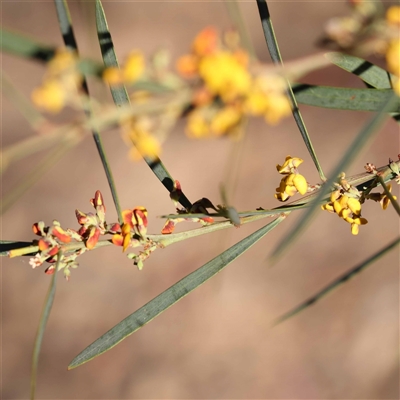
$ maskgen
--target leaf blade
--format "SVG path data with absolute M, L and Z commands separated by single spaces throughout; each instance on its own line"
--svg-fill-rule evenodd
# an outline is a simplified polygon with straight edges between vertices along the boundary
M 74 358 L 67 369 L 72 369 L 89 361 L 95 357 L 107 351 L 113 347 L 156 317 L 219 272 L 246 251 L 264 236 L 284 220 L 284 217 L 279 217 L 250 235 L 222 253 L 166 290 L 123 320 L 90 345 Z
M 274 321 L 272 325 L 275 326 L 287 320 L 309 307 L 313 305 L 331 292 L 339 287 L 353 277 L 364 270 L 371 265 L 379 258 L 391 250 L 395 248 L 398 243 L 400 242 L 400 238 L 397 238 L 386 246 L 356 266 L 349 271 L 343 274 L 326 286 L 316 294 L 305 301 L 293 309 L 286 313 L 281 316 Z
M 296 98 L 299 103 L 307 105 L 325 108 L 346 110 L 363 111 L 379 111 L 382 106 L 393 94 L 393 89 L 365 89 L 343 88 L 322 86 L 303 84 L 296 84 L 293 88 Z M 400 98 L 386 111 L 389 112 L 398 112 L 400 108 Z

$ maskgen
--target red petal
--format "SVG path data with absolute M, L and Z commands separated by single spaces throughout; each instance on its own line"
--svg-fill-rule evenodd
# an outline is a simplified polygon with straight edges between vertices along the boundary
M 133 229 L 132 219 L 133 213 L 133 211 L 128 209 L 129 210 L 124 210 L 121 212 L 123 220 L 125 224 L 129 224 Z
M 174 230 L 175 226 L 175 222 L 172 220 L 167 220 L 167 221 L 163 228 L 161 232 L 163 234 L 171 234 Z
M 61 242 L 65 243 L 69 243 L 71 240 L 71 238 L 61 227 L 57 226 L 53 226 L 52 233 L 54 236 L 58 238 Z
M 51 275 L 54 274 L 55 270 L 55 266 L 49 266 L 44 272 L 47 274 Z
M 112 238 L 112 242 L 114 245 L 121 246 L 123 245 L 123 240 L 124 240 L 123 236 L 119 234 L 114 234 Z
M 93 226 L 90 230 L 90 232 L 87 240 L 85 244 L 88 249 L 90 250 L 94 248 L 98 241 L 100 235 L 100 231 L 98 228 L 94 227 Z
M 88 216 L 84 213 L 76 209 L 75 212 L 78 222 L 81 225 L 83 225 L 88 222 Z
M 49 248 L 49 244 L 42 239 L 39 239 L 38 244 L 39 250 L 42 251 L 43 251 Z

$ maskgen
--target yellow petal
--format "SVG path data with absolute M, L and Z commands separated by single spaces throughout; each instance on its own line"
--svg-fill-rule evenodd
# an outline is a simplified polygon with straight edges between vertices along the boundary
M 307 194 L 308 186 L 307 182 L 305 178 L 305 177 L 299 174 L 296 174 L 293 180 L 294 185 L 299 193 L 303 196 L 306 192 Z
M 360 215 L 361 211 L 361 205 L 360 201 L 354 198 L 348 198 L 347 205 L 352 212 L 356 215 Z

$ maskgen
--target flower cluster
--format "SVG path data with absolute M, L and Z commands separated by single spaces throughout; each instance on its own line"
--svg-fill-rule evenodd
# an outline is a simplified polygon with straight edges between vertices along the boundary
M 357 235 L 359 231 L 359 226 L 367 224 L 367 220 L 361 217 L 361 201 L 360 203 L 361 193 L 356 188 L 345 183 L 343 175 L 342 182 L 344 183 L 341 188 L 331 193 L 330 200 L 329 202 L 321 206 L 322 209 L 332 213 L 336 213 L 342 219 L 351 224 L 351 231 L 353 235 Z
M 393 6 L 389 7 L 384 16 L 382 5 L 378 2 L 374 2 L 363 0 L 350 0 L 350 4 L 352 8 L 350 15 L 343 17 L 330 19 L 326 27 L 326 31 L 327 37 L 322 40 L 323 45 L 331 42 L 335 43 L 339 50 L 356 53 L 365 56 L 369 54 L 380 54 L 386 57 L 388 71 L 395 76 L 392 83 L 393 88 L 398 95 L 400 95 L 400 38 L 399 34 L 400 24 L 400 6 Z
M 215 28 L 209 27 L 200 32 L 193 41 L 191 53 L 178 59 L 177 64 L 177 71 L 185 78 L 192 79 L 195 83 L 195 89 L 186 129 L 188 136 L 197 138 L 237 133 L 246 115 L 263 116 L 268 123 L 275 124 L 283 117 L 290 114 L 291 110 L 290 103 L 285 94 L 286 84 L 283 78 L 279 76 L 260 75 L 256 76 L 250 72 L 248 54 L 238 46 L 238 40 L 226 40 L 222 44 Z
M 285 160 L 284 164 L 276 166 L 277 170 L 280 174 L 284 175 L 280 183 L 279 187 L 276 188 L 275 198 L 283 202 L 287 201 L 290 197 L 294 196 L 297 192 L 303 195 L 308 192 L 308 184 L 304 176 L 298 172 L 297 167 L 305 160 L 295 157 L 292 158 L 289 154 Z
M 63 245 L 69 243 L 73 240 L 80 243 L 82 240 L 81 236 L 75 231 L 71 229 L 63 230 L 58 221 L 53 221 L 53 225 L 49 227 L 45 227 L 44 221 L 39 222 L 34 224 L 32 228 L 34 233 L 42 237 L 36 242 L 40 252 L 30 259 L 29 264 L 34 268 L 41 266 L 45 261 L 52 264 L 44 270 L 46 274 L 53 274 L 55 271 L 55 264 L 57 260 L 57 256 Z M 76 268 L 78 265 L 75 260 L 80 255 L 86 251 L 85 247 L 68 252 L 64 252 L 59 264 L 59 270 L 62 269 L 67 280 L 69 279 L 70 273 L 70 268 Z
M 81 86 L 82 78 L 77 66 L 78 57 L 74 51 L 67 49 L 60 49 L 48 63 L 47 70 L 44 80 L 41 86 L 35 89 L 32 93 L 31 97 L 34 104 L 45 111 L 52 113 L 57 113 L 69 103 L 73 103 Z
M 112 240 L 104 240 L 118 246 L 122 246 L 124 252 L 129 247 L 143 246 L 144 250 L 137 255 L 128 253 L 128 258 L 133 259 L 135 265 L 142 269 L 144 260 L 149 257 L 150 253 L 160 246 L 146 237 L 147 225 L 147 210 L 143 207 L 136 207 L 132 210 L 122 210 L 123 223 L 122 227 L 117 223 L 106 224 L 105 216 L 106 210 L 101 192 L 97 190 L 94 197 L 90 201 L 97 213 L 84 213 L 78 210 L 74 211 L 81 228 L 77 231 L 71 229 L 63 230 L 58 221 L 53 221 L 53 226 L 46 227 L 43 221 L 33 224 L 33 232 L 41 237 L 36 243 L 40 252 L 30 259 L 30 265 L 34 268 L 40 266 L 45 262 L 52 263 L 44 272 L 50 274 L 55 273 L 55 264 L 58 254 L 62 254 L 59 264 L 59 270 L 63 269 L 65 278 L 69 279 L 70 269 L 79 267 L 75 259 L 86 251 L 94 249 L 99 244 L 100 236 L 108 234 L 112 235 Z

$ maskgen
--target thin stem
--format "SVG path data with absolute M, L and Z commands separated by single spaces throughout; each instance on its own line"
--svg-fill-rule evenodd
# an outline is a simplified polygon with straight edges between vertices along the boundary
M 241 41 L 242 44 L 249 54 L 252 59 L 256 60 L 257 58 L 254 47 L 252 42 L 241 11 L 237 0 L 225 0 L 225 4 L 231 19 L 238 30 Z
M 58 268 L 62 257 L 62 250 L 57 255 L 57 262 L 55 268 L 45 300 L 42 311 L 36 336 L 35 343 L 33 351 L 32 360 L 31 383 L 31 391 L 30 396 L 31 400 L 35 398 L 37 375 L 38 364 L 40 351 L 44 333 L 46 326 L 52 307 L 54 301 L 56 286 L 56 280 Z

